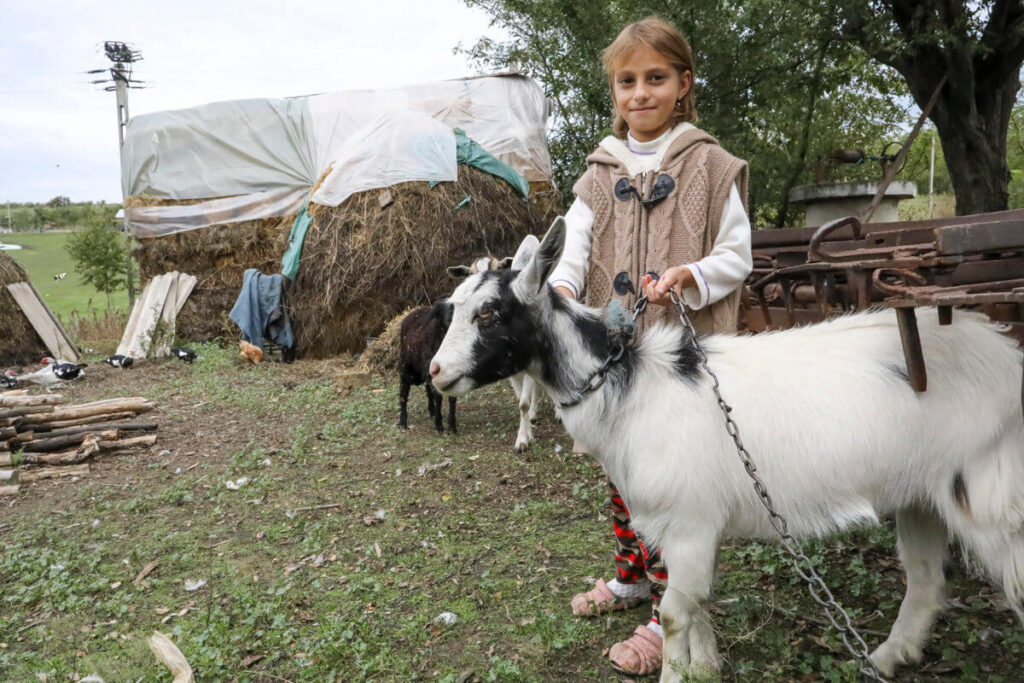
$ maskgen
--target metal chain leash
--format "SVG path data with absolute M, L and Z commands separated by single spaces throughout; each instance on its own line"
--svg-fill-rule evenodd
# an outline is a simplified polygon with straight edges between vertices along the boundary
M 867 644 L 855 628 L 849 615 L 836 601 L 831 591 L 815 570 L 810 559 L 805 553 L 799 541 L 789 533 L 786 519 L 775 510 L 772 500 L 763 482 L 757 474 L 755 463 L 740 439 L 738 426 L 731 416 L 732 409 L 722 396 L 718 378 L 709 366 L 707 355 L 697 340 L 697 333 L 685 310 L 684 305 L 674 289 L 668 289 L 670 298 L 679 311 L 681 322 L 690 335 L 703 370 L 712 378 L 712 387 L 725 419 L 726 430 L 735 443 L 737 451 L 746 471 L 753 481 L 755 490 L 768 513 L 770 522 L 779 535 L 783 546 L 790 555 L 796 572 L 806 582 L 811 596 L 823 609 L 830 622 L 839 632 L 846 649 L 860 662 L 860 672 L 869 679 L 885 683 L 884 679 L 870 659 Z M 648 301 L 646 295 L 640 295 L 635 303 L 633 315 L 634 320 L 646 309 Z

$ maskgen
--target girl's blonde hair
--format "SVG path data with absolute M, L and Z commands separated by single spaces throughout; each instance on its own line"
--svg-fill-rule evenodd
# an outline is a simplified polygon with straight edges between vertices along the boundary
M 688 42 L 676 28 L 667 22 L 657 17 L 649 17 L 625 27 L 611 44 L 602 53 L 602 59 L 614 98 L 614 73 L 616 65 L 630 53 L 642 45 L 646 45 L 664 57 L 681 75 L 688 70 L 691 74 L 691 87 L 676 105 L 672 115 L 672 126 L 683 121 L 694 122 L 698 119 L 694 94 L 693 65 L 692 51 Z M 613 128 L 616 137 L 625 138 L 629 127 L 617 113 Z

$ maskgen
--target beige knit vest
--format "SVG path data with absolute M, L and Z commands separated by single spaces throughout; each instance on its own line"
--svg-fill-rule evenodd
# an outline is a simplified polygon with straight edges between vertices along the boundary
M 613 278 L 624 270 L 637 288 L 643 274 L 652 271 L 662 274 L 667 268 L 697 261 L 710 253 L 718 234 L 724 205 L 733 184 L 737 184 L 745 209 L 747 205 L 748 170 L 745 162 L 726 153 L 710 135 L 694 128 L 682 134 L 672 142 L 659 170 L 627 179 L 647 199 L 658 174 L 668 173 L 677 185 L 667 198 L 646 209 L 634 195 L 624 201 L 615 197 L 614 186 L 620 179 L 628 176 L 624 165 L 600 147 L 588 159 L 588 170 L 573 187 L 574 191 L 594 212 L 594 221 L 585 299 L 588 306 L 603 307 L 617 297 L 627 311 L 631 311 L 636 299 L 633 295 L 618 296 L 612 288 Z M 699 333 L 736 331 L 741 293 L 738 289 L 709 307 L 689 314 Z M 638 322 L 638 334 L 658 320 L 679 323 L 678 311 L 672 306 L 650 306 Z

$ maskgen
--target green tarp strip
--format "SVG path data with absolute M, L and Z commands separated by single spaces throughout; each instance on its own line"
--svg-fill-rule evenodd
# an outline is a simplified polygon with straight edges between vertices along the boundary
M 455 132 L 457 147 L 457 160 L 458 164 L 470 165 L 505 180 L 515 188 L 524 198 L 528 198 L 529 192 L 529 186 L 527 182 L 515 169 L 496 158 L 467 136 L 462 129 L 456 128 Z
M 312 219 L 308 212 L 308 197 L 293 223 L 289 239 L 289 245 L 282 259 L 282 274 L 290 280 L 294 280 L 299 270 L 299 264 L 306 234 Z

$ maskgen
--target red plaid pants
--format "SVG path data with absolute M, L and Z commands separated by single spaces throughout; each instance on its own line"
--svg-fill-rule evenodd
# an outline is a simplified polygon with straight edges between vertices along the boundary
M 653 599 L 652 612 L 652 620 L 658 623 L 660 616 L 660 601 L 667 585 L 667 571 L 658 549 L 648 549 L 632 528 L 629 513 L 616 486 L 609 479 L 608 484 L 611 501 L 612 521 L 615 539 L 616 580 L 621 583 L 635 583 L 646 575 L 651 582 L 651 590 Z

